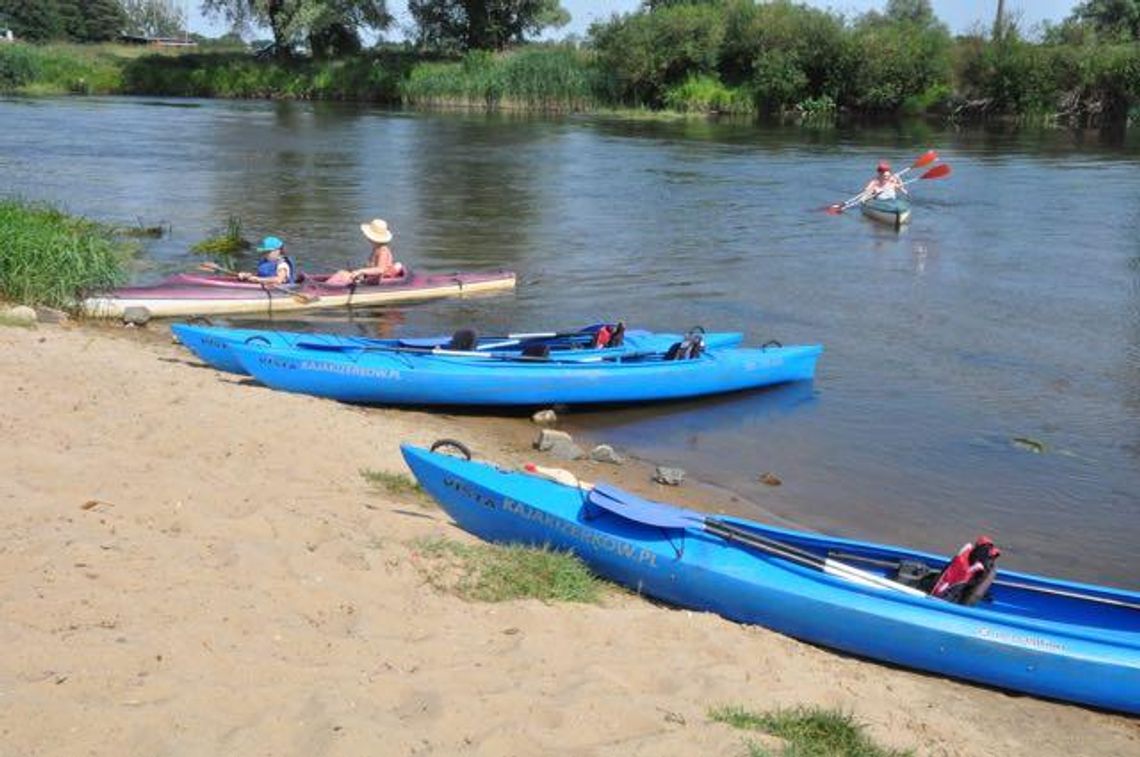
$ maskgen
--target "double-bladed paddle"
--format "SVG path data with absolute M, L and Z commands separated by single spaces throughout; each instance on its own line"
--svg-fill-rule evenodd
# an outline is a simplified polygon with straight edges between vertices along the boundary
M 288 295 L 297 301 L 306 304 L 310 304 L 319 300 L 319 296 L 295 291 L 278 284 L 257 281 L 249 283 L 257 283 L 267 289 L 279 292 Z M 216 263 L 208 262 L 200 263 L 198 268 L 206 272 L 217 273 L 238 278 L 240 276 L 239 272 L 224 267 Z
M 938 153 L 934 150 L 928 150 L 922 154 L 910 165 L 900 171 L 896 176 L 901 177 L 912 170 L 925 167 L 938 160 Z M 865 198 L 865 193 L 861 192 L 843 202 L 830 205 L 823 209 L 829 214 L 837 215 L 859 203 Z M 918 178 L 940 178 L 950 173 L 947 166 L 945 172 L 936 176 L 927 176 L 943 166 L 939 166 Z M 912 183 L 913 179 L 905 183 Z

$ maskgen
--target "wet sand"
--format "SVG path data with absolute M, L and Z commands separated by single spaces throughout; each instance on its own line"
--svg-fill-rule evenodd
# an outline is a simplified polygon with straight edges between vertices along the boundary
M 536 431 L 529 421 L 358 408 L 269 390 L 203 366 L 153 327 L 153 338 L 118 329 L 42 325 L 32 329 L 0 328 L 0 644 L 0 752 L 7 754 L 624 754 L 746 754 L 746 734 L 707 720 L 709 707 L 734 704 L 753 710 L 814 704 L 851 711 L 880 743 L 926 754 L 1134 754 L 1140 751 L 1140 721 L 986 689 L 838 655 L 764 630 L 611 592 L 600 606 L 548 605 L 534 600 L 480 605 L 437 593 L 426 585 L 414 540 L 432 535 L 474 542 L 421 497 L 380 492 L 359 475 L 362 468 L 406 473 L 397 445 L 451 436 L 469 442 L 477 456 L 512 465 L 543 458 L 527 448 Z M 647 466 L 564 465 L 590 480 L 601 475 L 645 494 L 716 510 L 731 505 L 731 494 L 691 483 L 668 492 L 649 482 Z

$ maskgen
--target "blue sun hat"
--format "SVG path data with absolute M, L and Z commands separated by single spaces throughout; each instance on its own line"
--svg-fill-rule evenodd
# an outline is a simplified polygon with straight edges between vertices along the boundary
M 282 240 L 274 236 L 267 236 L 262 241 L 261 245 L 258 249 L 258 252 L 270 252 L 279 250 L 283 248 L 284 244 Z

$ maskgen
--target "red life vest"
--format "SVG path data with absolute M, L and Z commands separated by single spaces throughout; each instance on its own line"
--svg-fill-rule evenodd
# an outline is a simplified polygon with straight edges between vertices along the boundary
M 979 536 L 974 542 L 965 544 L 940 574 L 930 593 L 936 597 L 963 604 L 972 604 L 982 597 L 992 581 L 995 573 L 995 562 L 1001 552 L 988 536 Z

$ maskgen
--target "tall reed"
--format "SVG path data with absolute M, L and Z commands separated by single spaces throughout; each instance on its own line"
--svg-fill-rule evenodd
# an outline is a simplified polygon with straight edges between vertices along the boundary
M 0 291 L 0 296 L 10 301 L 30 305 L 44 305 L 72 310 L 86 293 L 120 284 L 126 279 L 125 264 L 138 246 L 116 236 L 111 227 L 82 218 L 74 217 L 47 205 L 29 203 L 19 199 L 0 199 Z
M 402 100 L 408 105 L 471 107 L 493 109 L 519 109 L 553 111 L 579 111 L 593 108 L 599 104 L 598 74 L 591 54 L 564 45 L 542 46 L 535 45 L 510 52 L 497 54 L 481 51 L 469 53 L 459 62 L 422 62 L 412 67 L 400 90 Z

